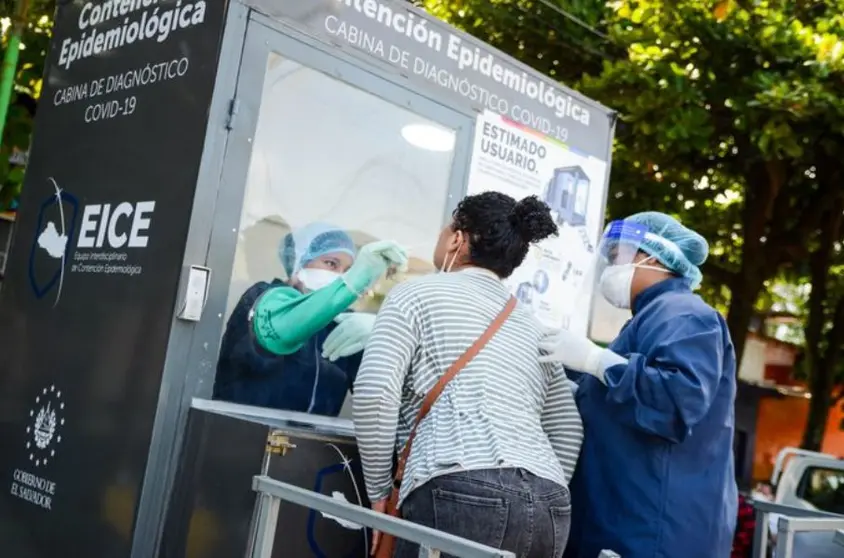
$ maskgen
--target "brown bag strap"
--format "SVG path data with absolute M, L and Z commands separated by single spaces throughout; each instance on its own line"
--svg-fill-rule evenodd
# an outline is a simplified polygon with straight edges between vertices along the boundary
M 451 365 L 426 396 L 419 411 L 407 441 L 400 454 L 395 475 L 394 488 L 397 488 L 403 477 L 404 472 L 418 426 L 427 415 L 449 383 L 487 344 L 498 331 L 510 315 L 516 306 L 517 300 L 511 296 L 506 305 L 477 340 Z

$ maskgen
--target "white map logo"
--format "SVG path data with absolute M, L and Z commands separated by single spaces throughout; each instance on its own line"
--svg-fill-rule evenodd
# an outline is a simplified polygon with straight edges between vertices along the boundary
M 62 392 L 56 389 L 54 384 L 48 388 L 44 388 L 41 394 L 35 398 L 35 405 L 29 412 L 32 422 L 26 427 L 27 437 L 26 447 L 29 452 L 29 459 L 37 467 L 44 465 L 55 456 L 57 444 L 61 443 L 62 437 L 59 431 L 65 424 L 63 414 L 65 405 L 62 399 Z
M 52 221 L 48 221 L 44 229 L 39 235 L 37 240 L 38 246 L 46 251 L 49 256 L 55 259 L 62 259 L 65 255 L 68 238 L 65 234 L 60 234 L 57 230 L 55 225 Z
M 53 178 L 48 178 L 54 189 L 54 203 L 57 210 L 59 219 L 58 226 L 52 221 L 48 221 L 42 231 L 37 236 L 37 246 L 46 252 L 50 258 L 60 260 L 57 292 L 53 308 L 57 305 L 61 297 L 65 273 L 68 238 L 68 232 L 63 201 L 63 191 Z

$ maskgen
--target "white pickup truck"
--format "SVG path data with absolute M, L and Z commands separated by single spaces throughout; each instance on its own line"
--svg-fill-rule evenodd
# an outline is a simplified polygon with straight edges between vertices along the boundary
M 753 501 L 758 512 L 753 554 L 755 558 L 766 558 L 769 548 L 774 546 L 776 558 L 844 558 L 844 460 L 831 455 L 794 448 L 785 448 L 778 454 L 771 480 L 775 493 L 774 502 Z
M 775 489 L 775 503 L 802 508 L 809 510 L 825 512 L 844 516 L 844 460 L 831 455 L 794 448 L 785 448 L 778 454 L 771 480 L 772 485 Z

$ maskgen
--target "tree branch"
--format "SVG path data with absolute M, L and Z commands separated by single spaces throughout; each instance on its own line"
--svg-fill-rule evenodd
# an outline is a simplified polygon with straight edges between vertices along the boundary
M 839 297 L 833 312 L 832 326 L 826 335 L 826 352 L 824 360 L 824 366 L 833 369 L 837 368 L 844 345 L 844 295 Z M 844 392 L 838 396 L 844 398 Z
M 785 194 L 784 190 L 789 183 L 792 170 L 784 161 L 777 159 L 765 161 L 765 166 L 768 178 L 771 184 L 769 193 L 771 196 L 766 217 L 769 222 L 774 224 L 783 223 L 788 214 L 790 203 L 789 197 Z
M 836 305 L 833 316 L 833 326 L 830 330 L 827 337 L 828 341 L 830 347 L 835 347 L 840 350 L 844 344 L 844 296 L 841 296 Z
M 765 260 L 759 249 L 770 214 L 771 205 L 773 201 L 772 184 L 768 176 L 765 164 L 761 160 L 750 163 L 746 177 L 744 206 L 742 210 L 743 237 L 742 260 L 743 266 L 750 264 L 749 260 L 754 259 L 752 268 L 758 267 L 754 264 L 761 258 Z
M 825 350 L 821 365 L 829 376 L 831 381 L 833 373 L 837 369 L 844 343 L 844 295 L 839 295 L 831 315 L 831 326 L 824 336 Z M 825 274 L 828 282 L 834 248 L 834 244 L 841 235 L 844 227 L 844 198 L 839 198 L 835 204 L 830 208 L 823 229 L 820 250 L 828 249 L 828 255 L 825 262 L 826 268 Z M 829 286 L 826 281 L 823 286 L 823 297 L 828 303 L 829 291 Z M 807 347 L 810 343 L 807 329 Z M 813 282 L 812 287 L 813 292 L 816 286 Z
M 818 189 L 809 197 L 802 209 L 795 225 L 781 230 L 771 239 L 780 249 L 775 259 L 778 266 L 790 261 L 803 259 L 809 254 L 806 240 L 817 227 L 824 214 L 831 205 L 837 205 L 840 200 L 844 198 L 844 188 L 840 187 L 840 174 L 838 163 L 831 161 L 828 156 L 822 155 L 818 162 Z M 783 223 L 794 210 L 789 203 L 780 214 L 776 215 L 777 222 Z
M 827 287 L 829 272 L 829 266 L 833 244 L 833 240 L 829 223 L 825 223 L 824 229 L 821 234 L 820 246 L 811 254 L 810 267 L 810 280 L 812 286 L 808 303 L 808 319 L 805 329 L 806 355 L 809 360 L 808 369 L 812 375 L 822 366 L 820 356 L 823 326 L 826 320 L 826 315 L 824 311 L 824 303 L 827 297 Z

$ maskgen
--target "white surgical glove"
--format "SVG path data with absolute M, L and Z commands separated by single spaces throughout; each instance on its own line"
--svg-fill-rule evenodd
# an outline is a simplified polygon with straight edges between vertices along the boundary
M 332 362 L 340 358 L 347 357 L 363 351 L 370 336 L 377 316 L 367 313 L 355 312 L 339 314 L 334 320 L 338 325 L 327 337 L 323 345 L 322 356 Z
M 610 366 L 627 362 L 624 358 L 606 349 L 602 348 L 584 336 L 574 334 L 566 330 L 561 330 L 543 338 L 539 345 L 540 350 L 547 354 L 540 355 L 539 361 L 558 363 L 567 368 L 594 376 L 603 383 L 605 383 L 604 371 Z

